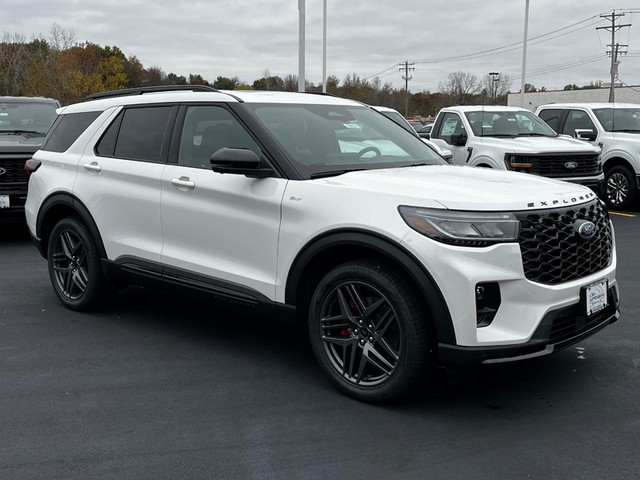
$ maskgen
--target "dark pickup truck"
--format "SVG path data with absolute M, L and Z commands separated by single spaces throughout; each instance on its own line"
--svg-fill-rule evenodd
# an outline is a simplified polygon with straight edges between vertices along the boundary
M 40 147 L 50 127 L 56 116 L 56 108 L 60 107 L 57 101 L 49 98 L 0 96 L 0 222 L 23 220 L 24 214 L 24 206 L 27 194 L 27 180 L 25 170 L 25 163 Z

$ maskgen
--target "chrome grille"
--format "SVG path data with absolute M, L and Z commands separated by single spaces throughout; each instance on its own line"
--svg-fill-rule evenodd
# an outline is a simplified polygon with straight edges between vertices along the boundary
M 520 221 L 520 235 L 519 240 L 525 276 L 532 281 L 545 284 L 557 284 L 581 278 L 606 268 L 611 263 L 613 244 L 608 212 L 598 199 L 586 204 L 563 208 L 533 212 L 522 212 L 516 213 Z M 597 226 L 596 234 L 589 240 L 582 239 L 574 230 L 574 223 L 578 220 L 589 220 Z

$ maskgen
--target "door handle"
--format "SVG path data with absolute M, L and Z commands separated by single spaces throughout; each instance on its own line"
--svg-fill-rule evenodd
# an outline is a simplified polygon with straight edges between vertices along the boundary
M 84 168 L 87 170 L 91 171 L 100 172 L 101 171 L 101 167 L 96 160 L 92 162 L 84 165 Z
M 173 178 L 170 180 L 171 184 L 177 187 L 182 190 L 191 190 L 195 188 L 195 182 L 190 179 L 191 178 L 184 176 L 182 176 L 178 178 Z

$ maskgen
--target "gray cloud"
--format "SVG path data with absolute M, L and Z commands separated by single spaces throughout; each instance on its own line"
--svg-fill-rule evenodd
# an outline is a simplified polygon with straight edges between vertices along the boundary
M 298 0 L 224 0 L 181 2 L 162 0 L 96 1 L 50 0 L 46 3 L 34 0 L 3 0 L 4 32 L 23 34 L 28 38 L 41 34 L 47 38 L 53 22 L 76 32 L 78 40 L 119 47 L 128 55 L 136 55 L 146 67 L 159 66 L 165 71 L 183 75 L 198 73 L 212 81 L 218 76 L 237 76 L 248 83 L 260 77 L 267 68 L 274 75 L 298 74 Z M 341 78 L 353 72 L 364 78 L 383 71 L 379 78 L 398 87 L 404 84 L 397 64 L 406 60 L 416 63 L 409 86 L 412 91 L 435 90 L 448 73 L 459 70 L 482 77 L 491 70 L 509 74 L 514 80 L 513 89 L 519 89 L 522 57 L 521 45 L 501 54 L 455 61 L 444 61 L 451 58 L 522 42 L 525 0 L 506 0 L 374 0 L 360 1 L 328 0 L 327 71 Z M 624 7 L 611 0 L 582 0 L 578 3 L 536 0 L 530 4 L 529 39 L 554 31 L 593 17 L 590 21 L 556 33 L 557 37 L 540 43 L 531 39 L 527 57 L 527 83 L 558 90 L 568 83 L 587 84 L 591 81 L 608 81 L 609 61 L 605 54 L 610 38 L 608 33 L 594 29 L 602 20 L 597 15 Z M 321 83 L 322 39 L 322 0 L 306 0 L 306 77 L 314 83 Z M 626 14 L 623 21 L 634 25 L 621 31 L 619 43 L 629 44 L 629 55 L 621 58 L 620 79 L 627 84 L 640 84 L 640 9 L 638 14 Z M 596 61 L 566 69 L 558 68 L 589 59 Z M 444 59 L 436 63 L 427 62 L 434 59 Z

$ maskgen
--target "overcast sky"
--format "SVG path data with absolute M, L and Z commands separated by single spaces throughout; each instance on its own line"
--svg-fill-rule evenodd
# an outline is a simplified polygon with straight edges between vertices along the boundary
M 53 23 L 74 31 L 78 41 L 119 47 L 127 56 L 136 55 L 145 67 L 158 66 L 165 72 L 179 75 L 200 74 L 212 83 L 217 76 L 238 77 L 247 84 L 263 76 L 265 71 L 281 76 L 298 73 L 298 0 L 210 0 L 206 1 L 144 0 L 111 1 L 78 0 L 0 0 L 4 33 L 49 38 Z M 414 92 L 424 90 L 437 91 L 439 82 L 456 70 L 482 77 L 492 71 L 510 75 L 513 81 L 512 91 L 520 90 L 525 0 L 328 0 L 327 73 L 343 78 L 351 72 L 365 78 L 376 76 L 398 88 L 404 85 L 398 65 L 405 61 L 415 63 L 408 89 Z M 629 12 L 618 21 L 633 26 L 619 30 L 616 42 L 629 45 L 627 55 L 621 57 L 619 79 L 629 85 L 640 85 L 640 6 L 633 0 L 530 0 L 526 82 L 550 90 L 572 83 L 582 86 L 598 80 L 608 82 L 610 61 L 606 54 L 612 34 L 595 28 L 611 24 L 598 16 L 615 10 Z M 306 79 L 317 84 L 322 83 L 322 0 L 306 0 Z M 476 55 L 496 48 L 498 53 Z

